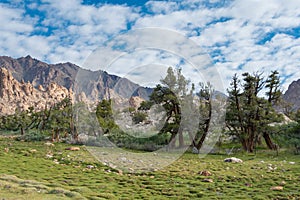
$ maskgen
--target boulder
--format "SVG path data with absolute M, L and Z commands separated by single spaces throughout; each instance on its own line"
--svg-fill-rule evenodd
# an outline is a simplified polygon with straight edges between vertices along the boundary
M 67 147 L 69 148 L 65 148 L 65 150 L 75 151 L 79 151 L 81 149 L 78 147 Z
M 232 158 L 228 158 L 224 159 L 224 162 L 239 163 L 241 163 L 244 162 L 240 159 L 235 157 L 230 157 Z
M 212 175 L 211 172 L 205 170 L 198 173 L 201 175 L 204 176 L 211 176 Z
M 202 182 L 207 182 L 212 183 L 213 181 L 213 179 L 203 179 Z
M 270 188 L 270 190 L 277 191 L 282 191 L 283 190 L 283 186 L 274 186 Z

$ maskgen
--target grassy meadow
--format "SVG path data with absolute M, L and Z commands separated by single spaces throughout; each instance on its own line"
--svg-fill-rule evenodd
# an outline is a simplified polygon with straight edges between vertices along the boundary
M 54 143 L 54 145 L 47 145 L 43 142 L 30 142 L 16 141 L 13 137 L 3 136 L 0 139 L 0 200 L 23 199 L 88 199 L 92 200 L 101 199 L 300 199 L 300 156 L 294 155 L 290 152 L 281 151 L 278 157 L 275 152 L 264 150 L 258 151 L 256 155 L 252 154 L 240 153 L 229 156 L 225 154 L 208 155 L 201 159 L 197 154 L 186 153 L 176 161 L 164 169 L 141 173 L 133 173 L 125 172 L 108 167 L 95 159 L 84 146 L 78 146 L 80 151 L 70 151 L 65 149 L 71 145 L 60 143 Z M 224 163 L 224 159 L 232 156 L 238 157 L 244 161 L 243 163 Z M 211 176 L 205 176 L 200 172 L 209 171 Z

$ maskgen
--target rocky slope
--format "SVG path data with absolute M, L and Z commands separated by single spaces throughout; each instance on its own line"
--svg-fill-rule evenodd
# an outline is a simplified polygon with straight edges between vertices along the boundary
M 0 68 L 0 115 L 14 114 L 16 110 L 24 111 L 22 110 L 28 110 L 29 107 L 33 107 L 37 111 L 45 109 L 46 105 L 48 107 L 62 100 L 67 97 L 72 97 L 72 91 L 68 89 L 53 82 L 51 83 L 45 88 L 41 85 L 36 88 L 29 82 L 19 81 L 15 79 L 12 75 L 8 70 L 4 68 Z
M 129 98 L 132 96 L 140 96 L 146 100 L 153 90 L 150 88 L 144 88 L 124 78 L 119 77 L 100 70 L 96 71 L 85 70 L 74 64 L 70 63 L 48 64 L 40 61 L 29 56 L 23 57 L 16 59 L 5 56 L 0 56 L 0 66 L 5 68 L 12 72 L 13 77 L 20 82 L 23 81 L 32 83 L 33 87 L 37 88 L 41 85 L 46 88 L 52 81 L 68 89 L 72 88 L 75 94 L 82 94 L 83 91 L 87 99 L 98 100 L 113 95 L 118 95 L 124 98 Z
M 283 97 L 283 99 L 292 105 L 293 105 L 293 109 L 296 110 L 300 109 L 300 79 L 296 81 L 294 81 L 289 85 L 288 89 L 285 93 Z

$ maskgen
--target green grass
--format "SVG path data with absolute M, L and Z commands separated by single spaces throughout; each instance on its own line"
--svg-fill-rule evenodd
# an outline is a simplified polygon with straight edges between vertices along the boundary
M 223 159 L 228 155 L 209 155 L 200 159 L 198 155 L 186 153 L 178 160 L 162 170 L 140 173 L 121 173 L 106 166 L 99 162 L 82 146 L 80 151 L 68 151 L 64 149 L 70 145 L 58 143 L 53 147 L 46 146 L 43 142 L 24 142 L 5 137 L 0 137 L 0 199 L 117 199 L 197 199 L 201 198 L 206 199 L 300 199 L 300 157 L 283 151 L 278 157 L 274 152 L 260 150 L 257 155 L 239 154 L 234 156 L 243 159 L 244 163 L 224 163 Z M 198 172 L 205 170 L 211 171 L 212 176 L 207 177 L 201 176 Z M 269 188 L 283 184 L 284 189 L 280 191 L 273 191 Z M 214 179 L 212 183 L 202 181 L 206 178 Z M 52 154 L 53 158 L 47 158 L 46 154 Z M 93 169 L 88 169 L 87 165 L 94 165 Z M 277 169 L 268 169 L 272 167 Z

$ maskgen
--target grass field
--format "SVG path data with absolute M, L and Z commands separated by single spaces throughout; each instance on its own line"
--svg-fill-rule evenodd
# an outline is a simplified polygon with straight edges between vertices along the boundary
M 281 151 L 278 157 L 274 152 L 260 150 L 257 155 L 241 153 L 233 156 L 243 159 L 244 163 L 226 163 L 222 161 L 229 156 L 224 154 L 210 155 L 200 159 L 198 155 L 187 153 L 164 169 L 150 172 L 138 173 L 128 173 L 113 169 L 99 162 L 81 145 L 79 151 L 64 150 L 71 145 L 56 143 L 52 146 L 48 146 L 41 142 L 27 142 L 17 141 L 8 137 L 0 137 L 0 200 L 17 199 L 117 199 L 234 199 L 300 199 L 300 156 L 295 155 Z M 212 176 L 204 176 L 199 173 L 206 170 L 210 172 Z M 283 186 L 278 190 L 271 190 L 276 186 Z

